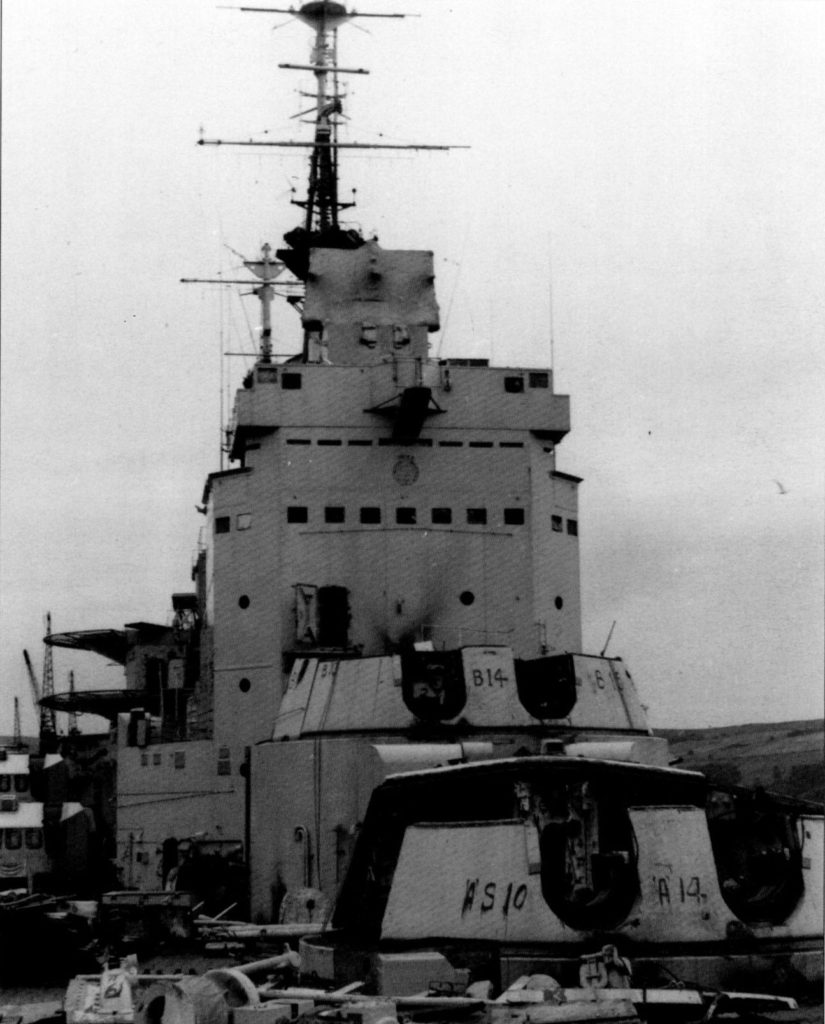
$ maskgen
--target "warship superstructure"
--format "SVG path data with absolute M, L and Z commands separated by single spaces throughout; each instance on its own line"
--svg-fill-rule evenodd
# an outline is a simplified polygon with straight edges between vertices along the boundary
M 172 625 L 133 623 L 121 630 L 54 634 L 50 643 L 96 651 L 125 665 L 127 690 L 94 698 L 117 723 L 117 860 L 125 886 L 191 888 L 215 912 L 236 903 L 255 921 L 325 919 L 356 944 L 429 944 L 498 950 L 504 974 L 577 956 L 611 937 L 630 955 L 756 964 L 777 955 L 804 972 L 821 970 L 823 818 L 804 804 L 710 785 L 702 775 L 672 767 L 666 741 L 651 734 L 631 676 L 622 659 L 581 654 L 577 477 L 556 468 L 556 450 L 570 428 L 569 397 L 555 393 L 551 368 L 490 366 L 485 359 L 433 358 L 428 338 L 439 328 L 432 252 L 385 249 L 341 220 L 337 161 L 346 144 L 336 138 L 342 110 L 336 31 L 356 15 L 337 2 L 317 0 L 292 11 L 315 35 L 309 64 L 317 84 L 304 222 L 246 264 L 262 309 L 261 352 L 237 395 L 227 443 L 231 466 L 209 475 L 202 498 L 207 526 L 192 572 L 193 592 L 174 594 Z M 302 318 L 303 351 L 288 360 L 273 356 L 270 305 L 283 296 Z M 320 944 L 316 948 L 316 972 L 333 980 L 346 974 L 344 946 Z

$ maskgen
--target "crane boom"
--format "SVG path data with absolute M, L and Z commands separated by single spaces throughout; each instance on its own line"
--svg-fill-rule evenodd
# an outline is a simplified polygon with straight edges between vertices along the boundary
M 39 705 L 41 698 L 40 686 L 34 671 L 28 651 L 24 649 L 23 654 L 28 672 L 28 676 L 32 692 L 34 702 L 36 710 L 39 710 Z

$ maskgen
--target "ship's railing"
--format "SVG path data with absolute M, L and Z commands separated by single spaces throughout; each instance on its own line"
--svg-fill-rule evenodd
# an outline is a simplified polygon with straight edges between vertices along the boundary
M 420 641 L 431 641 L 435 647 L 438 643 L 444 649 L 458 646 L 481 645 L 507 645 L 515 630 L 511 628 L 507 630 L 495 630 L 473 627 L 436 624 L 423 624 L 418 631 Z

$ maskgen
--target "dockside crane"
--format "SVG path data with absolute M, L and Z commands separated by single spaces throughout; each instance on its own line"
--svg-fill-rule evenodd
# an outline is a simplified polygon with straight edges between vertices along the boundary
M 41 703 L 44 695 L 42 691 L 32 664 L 28 651 L 24 649 L 23 654 L 26 665 L 34 703 L 35 709 L 39 711 L 39 732 L 41 749 L 45 749 L 56 738 L 56 724 L 54 711 L 43 707 Z
M 71 696 L 71 705 L 72 709 L 68 713 L 68 732 L 69 736 L 77 735 L 80 731 L 78 724 L 78 718 L 77 713 L 74 709 L 75 683 L 74 671 L 70 669 L 68 678 L 69 684 L 69 693 Z
M 43 701 L 54 696 L 53 647 L 47 642 L 52 632 L 51 623 L 51 614 L 47 611 L 44 623 L 46 632 L 42 679 L 40 713 L 40 727 L 41 735 L 50 734 L 55 736 L 57 732 L 56 719 L 56 714 L 54 710 L 43 705 Z

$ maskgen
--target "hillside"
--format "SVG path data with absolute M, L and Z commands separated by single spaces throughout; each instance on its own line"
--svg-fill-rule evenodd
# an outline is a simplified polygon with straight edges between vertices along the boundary
M 699 729 L 675 730 L 659 730 L 659 734 L 668 737 L 674 756 L 682 758 L 681 767 L 700 769 L 715 781 L 747 786 L 761 786 L 768 790 L 787 795 L 822 802 L 825 795 L 825 723 L 822 719 Z

